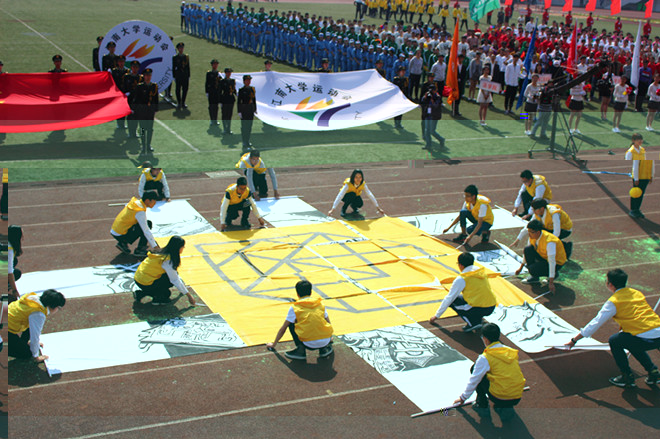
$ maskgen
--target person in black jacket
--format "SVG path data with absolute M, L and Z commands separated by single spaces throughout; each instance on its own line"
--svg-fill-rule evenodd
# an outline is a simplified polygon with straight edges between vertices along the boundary
M 229 68 L 225 68 L 225 77 L 221 80 L 220 87 L 220 101 L 222 105 L 222 115 L 224 134 L 228 135 L 233 134 L 231 131 L 231 122 L 233 111 L 233 107 L 236 100 L 236 87 L 235 80 L 231 77 L 232 69 L 228 67 Z
M 99 62 L 99 52 L 100 46 L 103 40 L 103 36 L 98 36 L 96 40 L 97 42 L 97 46 L 93 50 L 92 56 L 93 66 L 94 71 L 99 71 L 101 70 Z
M 420 103 L 422 111 L 422 132 L 425 143 L 424 149 L 428 150 L 432 149 L 432 137 L 435 137 L 439 142 L 441 148 L 445 149 L 445 139 L 436 132 L 437 124 L 442 117 L 442 103 L 441 96 L 438 92 L 435 83 L 432 83 L 429 87 L 427 92 L 423 95 Z
M 180 110 L 188 107 L 185 103 L 189 86 L 190 70 L 190 65 L 189 56 L 183 53 L 185 45 L 180 41 L 176 46 L 178 53 L 173 57 L 172 61 L 173 75 L 176 82 L 176 87 L 177 109 Z
M 117 55 L 115 55 L 116 43 L 113 41 L 111 41 L 106 44 L 106 48 L 108 51 L 108 53 L 102 56 L 102 71 L 110 71 L 116 67 L 116 61 Z
M 238 91 L 237 108 L 241 121 L 241 132 L 243 148 L 243 152 L 246 152 L 252 145 L 250 139 L 254 117 L 254 115 L 257 111 L 255 89 L 250 85 L 252 77 L 249 75 L 244 75 L 243 80 L 244 86 Z
M 111 74 L 116 85 L 119 90 L 123 92 L 124 80 L 124 76 L 128 73 L 128 69 L 125 68 L 125 58 L 122 54 L 116 57 L 116 68 L 112 69 Z M 116 120 L 118 130 L 122 130 L 125 129 L 125 116 Z
M 130 138 L 136 138 L 138 137 L 136 133 L 138 125 L 137 108 L 135 104 L 135 95 L 134 93 L 139 83 L 143 82 L 143 78 L 141 74 L 139 74 L 140 62 L 134 59 L 131 63 L 131 69 L 123 78 L 123 87 L 121 88 L 127 98 L 127 101 L 132 112 L 127 117 L 127 121 L 128 131 L 127 136 Z
M 457 74 L 459 95 L 457 99 L 453 101 L 452 106 L 452 117 L 458 117 L 462 116 L 459 110 L 459 106 L 465 91 L 465 87 L 468 76 L 468 64 L 465 60 L 465 56 L 462 54 L 458 54 L 458 69 Z
M 218 70 L 219 61 L 216 58 L 210 61 L 212 69 L 206 73 L 205 90 L 209 105 L 210 127 L 213 128 L 218 124 L 218 113 L 220 98 L 220 85 L 222 79 Z
M 403 94 L 409 99 L 409 83 L 408 79 L 405 75 L 406 67 L 402 66 L 398 70 L 397 75 L 393 79 L 393 84 L 400 88 Z M 402 115 L 394 116 L 395 129 L 403 129 L 401 121 L 402 119 Z
M 134 93 L 135 95 L 134 101 L 136 108 L 136 113 L 139 123 L 141 131 L 142 149 L 142 154 L 145 155 L 155 150 L 151 146 L 151 142 L 153 135 L 153 129 L 155 114 L 158 110 L 158 85 L 151 82 L 152 73 L 152 69 L 149 68 L 144 71 L 143 75 L 144 81 L 138 85 Z

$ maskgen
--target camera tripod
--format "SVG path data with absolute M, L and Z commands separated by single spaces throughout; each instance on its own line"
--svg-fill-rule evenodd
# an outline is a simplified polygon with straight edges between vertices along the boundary
M 553 110 L 550 143 L 547 147 L 543 148 L 540 144 L 538 150 L 534 147 L 539 144 L 538 140 L 535 141 L 530 150 L 528 150 L 528 157 L 533 159 L 533 152 L 550 152 L 554 160 L 557 154 L 564 156 L 566 158 L 570 157 L 574 160 L 577 160 L 577 155 L 583 140 L 580 140 L 580 145 L 576 144 L 575 138 L 571 132 L 565 114 L 561 110 L 558 102 L 553 102 Z M 563 146 L 557 144 L 556 137 L 558 125 L 558 121 L 560 121 L 562 130 L 567 133 L 566 144 Z

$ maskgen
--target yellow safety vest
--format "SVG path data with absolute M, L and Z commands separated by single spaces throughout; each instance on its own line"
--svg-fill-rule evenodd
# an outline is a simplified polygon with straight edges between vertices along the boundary
M 243 162 L 246 168 L 253 168 L 255 172 L 261 174 L 265 173 L 266 169 L 265 165 L 261 158 L 259 158 L 259 162 L 256 166 L 252 166 L 249 157 L 251 153 L 245 153 L 239 160 L 235 166 L 236 168 L 240 168 Z
M 467 284 L 462 292 L 462 294 L 465 300 L 470 306 L 484 308 L 494 306 L 498 303 L 493 293 L 488 279 L 485 272 L 485 268 L 481 267 L 478 270 L 460 274 Z
M 543 259 L 548 260 L 547 249 L 547 244 L 550 242 L 554 242 L 556 245 L 556 254 L 555 258 L 558 265 L 562 265 L 567 261 L 565 250 L 562 242 L 554 235 L 546 230 L 542 230 L 541 235 L 538 240 L 538 245 L 536 242 L 537 240 L 530 238 L 530 244 L 536 247 L 536 251 Z
M 4 183 L 8 183 L 8 168 L 3 168 L 3 173 L 2 182 Z
M 526 187 L 526 191 L 530 196 L 535 197 L 536 186 L 542 185 L 545 186 L 545 191 L 542 197 L 547 200 L 552 200 L 552 192 L 549 186 L 546 181 L 545 177 L 540 175 L 533 175 L 533 181 L 531 185 Z
M 350 178 L 348 178 L 344 181 L 344 185 L 348 186 L 347 192 L 355 192 L 357 196 L 360 196 L 365 186 L 365 182 L 364 179 L 360 185 L 356 187 L 353 183 L 350 182 Z
M 308 296 L 294 302 L 293 306 L 296 317 L 296 322 L 295 327 L 296 333 L 301 341 L 311 341 L 323 339 L 332 337 L 333 332 L 333 328 L 325 319 L 325 308 L 320 297 L 314 297 Z
M 494 216 L 490 204 L 491 200 L 485 196 L 481 195 L 477 195 L 476 203 L 473 205 L 467 202 L 466 203 L 468 209 L 472 214 L 475 219 L 478 219 L 479 211 L 482 205 L 487 205 L 487 211 L 483 221 L 491 225 L 492 225 L 494 220 Z
M 619 325 L 622 331 L 633 335 L 637 335 L 648 331 L 652 329 L 660 327 L 660 318 L 649 305 L 643 293 L 637 290 L 630 288 L 622 288 L 614 293 L 608 300 L 612 302 L 616 307 L 617 312 L 613 318 Z
M 37 294 L 33 292 L 20 297 L 20 299 L 9 304 L 8 311 L 8 329 L 10 333 L 19 334 L 29 328 L 29 316 L 35 312 L 41 312 L 47 316 L 48 312 L 45 306 L 43 306 L 39 301 L 33 300 L 37 297 Z
M 149 168 L 147 168 L 142 170 L 142 174 L 146 177 L 146 181 L 161 181 L 164 174 L 162 170 L 162 168 L 159 172 L 156 177 L 153 177 L 151 173 Z
M 484 351 L 484 355 L 489 364 L 490 369 L 486 376 L 490 383 L 489 392 L 497 398 L 505 400 L 517 399 L 521 398 L 526 381 L 519 366 L 518 357 L 518 350 L 504 346 L 498 347 L 491 347 L 498 342 L 493 342 Z
M 249 197 L 250 192 L 248 187 L 246 187 L 244 192 L 240 196 L 237 192 L 237 184 L 234 184 L 227 187 L 226 191 L 230 196 L 230 205 L 238 204 L 242 202 Z
M 642 147 L 639 148 L 639 152 L 636 151 L 633 144 L 628 150 L 632 155 L 632 160 L 639 160 L 639 179 L 647 180 L 652 178 L 653 172 L 653 160 L 646 160 L 645 149 Z
M 143 285 L 151 285 L 165 273 L 165 271 L 162 265 L 169 257 L 169 255 L 163 254 L 155 254 L 148 251 L 147 258 L 140 263 L 134 277 L 135 281 Z
M 547 214 L 545 220 L 544 220 L 537 215 L 535 215 L 535 218 L 544 223 L 544 228 L 552 233 L 554 227 L 552 218 L 554 214 L 559 213 L 560 217 L 560 228 L 564 230 L 571 230 L 573 226 L 572 221 L 566 212 L 562 210 L 561 206 L 556 204 L 548 204 L 546 208 Z
M 449 10 L 444 8 L 442 8 L 439 12 L 439 14 L 443 17 L 449 17 Z
M 133 197 L 129 202 L 122 210 L 113 222 L 112 230 L 121 235 L 125 235 L 131 227 L 137 223 L 137 221 L 135 217 L 138 212 L 146 212 L 146 207 L 141 199 Z

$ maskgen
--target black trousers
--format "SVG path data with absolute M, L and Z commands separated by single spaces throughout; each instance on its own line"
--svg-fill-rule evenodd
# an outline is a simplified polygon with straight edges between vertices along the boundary
M 409 93 L 410 97 L 415 99 L 419 99 L 419 94 L 420 84 L 421 74 L 410 74 L 410 84 Z
M 233 220 L 237 218 L 241 213 L 241 225 L 248 225 L 249 221 L 248 219 L 251 209 L 249 201 L 245 200 L 243 202 L 235 204 L 231 204 L 228 206 L 226 219 L 225 220 L 227 225 L 230 225 Z
M 533 201 L 533 197 L 526 191 L 524 191 L 521 196 L 521 200 L 523 205 L 523 215 L 527 215 L 528 214 L 531 207 L 531 202 Z
M 518 87 L 516 86 L 512 86 L 508 85 L 506 86 L 505 95 L 505 110 L 512 110 L 513 105 L 515 101 L 516 96 Z
M 636 198 L 630 198 L 630 209 L 633 211 L 637 211 L 640 209 L 643 199 L 645 191 L 649 183 L 649 180 L 641 179 L 639 181 L 638 187 L 642 190 L 642 194 L 640 197 Z
M 138 117 L 136 113 L 135 114 L 136 110 L 135 106 L 131 105 L 131 110 L 134 112 L 126 116 L 127 121 L 128 133 L 129 137 L 136 137 L 137 134 L 136 134 L 138 126 Z
M 30 339 L 30 331 L 28 327 L 19 338 L 19 336 L 10 332 L 8 334 L 8 355 L 15 358 L 26 359 L 32 357 L 32 353 L 29 346 L 28 342 Z
M 159 197 L 161 200 L 165 198 L 163 189 L 163 185 L 161 181 L 148 181 L 145 183 L 144 190 L 145 192 L 149 190 L 153 190 L 157 192 Z
M 342 213 L 345 213 L 348 207 L 351 207 L 355 211 L 362 207 L 364 203 L 362 198 L 354 192 L 347 192 L 342 199 L 342 202 L 344 202 L 342 209 Z
M 189 78 L 182 78 L 180 79 L 176 79 L 176 94 L 177 102 L 178 106 L 182 107 L 185 103 L 188 91 L 189 85 Z
M 221 103 L 221 107 L 222 105 L 221 111 L 224 131 L 227 135 L 231 130 L 231 121 L 233 112 L 234 102 Z
M 150 118 L 142 118 L 139 120 L 139 124 L 141 132 L 140 134 L 141 136 L 142 148 L 144 154 L 147 150 L 151 145 L 152 140 L 153 136 L 153 131 L 154 121 L 153 116 Z
M 252 176 L 253 176 L 252 182 L 254 187 L 260 198 L 266 198 L 268 194 L 268 186 L 266 176 L 266 172 L 260 174 L 253 170 Z M 247 176 L 247 169 L 244 174 Z
M 490 382 L 485 374 L 480 382 L 477 386 L 476 390 L 477 396 L 477 403 L 485 405 L 488 400 L 492 401 L 495 408 L 512 408 L 520 402 L 521 398 L 508 400 L 501 399 L 493 396 L 489 391 Z M 469 371 L 472 373 L 474 369 L 474 364 Z
M 529 245 L 524 248 L 524 254 L 527 268 L 531 276 L 536 277 L 545 276 L 549 276 L 549 265 L 548 261 L 539 255 L 534 246 Z M 563 266 L 557 263 L 555 268 L 555 272 L 558 273 Z
M 168 302 L 171 294 L 170 288 L 173 286 L 166 272 L 161 277 L 157 279 L 150 285 L 144 285 L 138 282 L 135 282 L 141 290 L 137 295 L 138 299 L 147 296 L 152 297 L 154 302 Z
M 139 224 L 135 223 L 124 235 L 118 236 L 112 235 L 118 242 L 128 244 L 132 244 L 139 238 L 138 247 L 146 248 L 148 242 Z M 148 219 L 147 224 L 150 230 L 152 227 L 152 222 Z
M 219 103 L 217 99 L 213 99 L 209 98 L 209 103 L 208 107 L 210 119 L 211 122 L 217 122 L 218 118 L 219 107 Z
M 8 183 L 3 183 L 2 192 L 2 196 L 0 200 L 0 213 L 4 215 L 8 215 Z
M 467 310 L 456 308 L 467 304 L 463 297 L 459 295 L 450 306 L 464 321 L 471 326 L 481 323 L 483 317 L 490 315 L 494 311 L 494 306 L 488 307 L 472 307 Z
M 241 120 L 241 128 L 242 144 L 244 149 L 250 146 L 250 139 L 252 131 L 253 123 L 254 122 L 253 117 L 246 118 L 244 116 Z

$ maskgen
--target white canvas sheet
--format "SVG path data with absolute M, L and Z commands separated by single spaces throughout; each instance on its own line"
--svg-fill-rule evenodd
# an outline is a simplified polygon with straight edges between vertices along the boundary
M 454 212 L 400 217 L 403 220 L 417 227 L 426 233 L 433 235 L 439 235 L 443 234 L 443 230 L 449 226 L 458 215 L 458 211 Z M 494 220 L 491 230 L 495 230 L 515 228 L 522 228 L 528 223 L 518 217 L 511 216 L 511 212 L 499 207 L 493 208 Z M 446 233 L 460 233 L 460 226 L 457 224 Z
M 108 367 L 163 359 L 215 350 L 222 350 L 245 347 L 244 343 L 218 313 L 210 315 L 171 319 L 157 323 L 144 322 L 67 331 L 42 335 L 41 339 L 44 345 L 42 353 L 51 357 L 45 362 L 50 375 L 53 374 Z
M 473 362 L 445 343 L 439 338 L 418 324 L 412 324 L 343 335 L 339 337 L 368 363 L 377 370 L 423 411 L 445 408 L 451 405 L 464 390 L 470 375 L 469 370 Z
M 545 351 L 554 346 L 562 346 L 578 333 L 577 329 L 559 317 L 540 303 L 532 304 L 525 303 L 521 305 L 504 307 L 500 305 L 496 307 L 493 313 L 485 318 L 488 322 L 497 324 L 500 328 L 502 334 L 523 351 L 529 353 L 537 353 Z M 607 345 L 590 338 L 583 338 L 578 341 L 577 348 L 581 346 L 602 346 L 607 349 Z
M 329 222 L 334 220 L 307 203 L 297 197 L 283 197 L 279 199 L 271 198 L 262 199 L 256 202 L 259 211 L 266 221 L 276 227 L 281 227 L 301 225 Z
M 35 292 L 41 292 L 47 289 L 55 289 L 61 292 L 68 299 L 76 297 L 85 297 L 119 293 L 137 290 L 134 280 L 134 273 L 137 268 L 138 264 L 128 265 L 110 265 L 26 273 L 17 282 L 17 286 L 22 293 Z
M 470 252 L 475 256 L 475 260 L 484 266 L 491 270 L 498 272 L 503 276 L 509 276 L 514 275 L 516 271 L 524 260 L 511 249 L 496 241 L 496 244 L 501 247 L 498 249 L 476 252 Z M 526 273 L 528 269 L 524 268 L 521 273 Z
M 157 202 L 154 207 L 149 209 L 147 213 L 147 219 L 153 221 L 152 232 L 155 238 L 176 235 L 182 236 L 207 233 L 212 233 L 218 231 L 210 223 L 185 200 L 173 200 L 169 202 L 161 201 Z

